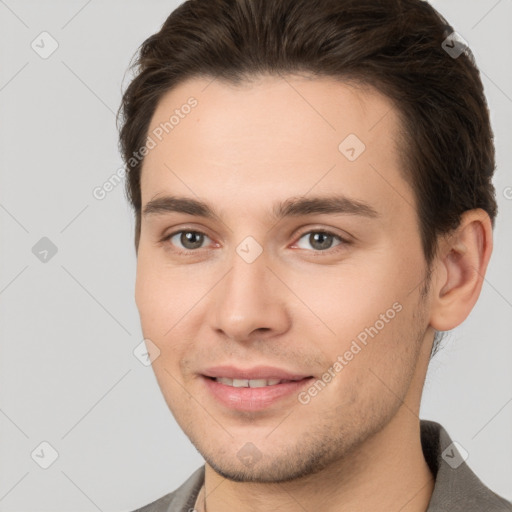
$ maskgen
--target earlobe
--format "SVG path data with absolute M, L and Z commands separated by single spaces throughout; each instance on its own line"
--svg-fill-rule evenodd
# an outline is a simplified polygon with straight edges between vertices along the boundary
M 448 331 L 458 326 L 467 318 L 479 297 L 488 263 L 492 252 L 493 243 L 492 238 L 492 225 L 488 215 L 483 209 L 474 209 L 464 213 L 459 226 L 455 232 L 444 239 L 438 256 L 435 285 L 433 289 L 430 324 L 433 328 L 442 331 Z

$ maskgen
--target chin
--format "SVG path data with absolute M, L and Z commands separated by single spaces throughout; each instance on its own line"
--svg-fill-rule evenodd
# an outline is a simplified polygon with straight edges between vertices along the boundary
M 279 456 L 275 454 L 269 455 L 262 455 L 259 461 L 242 463 L 238 457 L 234 460 L 226 460 L 226 453 L 216 457 L 198 450 L 211 468 L 219 475 L 234 482 L 269 483 L 282 483 L 296 480 L 320 472 L 333 462 L 331 450 L 317 451 L 311 446 L 306 454 L 297 451 L 293 454 L 286 454 Z

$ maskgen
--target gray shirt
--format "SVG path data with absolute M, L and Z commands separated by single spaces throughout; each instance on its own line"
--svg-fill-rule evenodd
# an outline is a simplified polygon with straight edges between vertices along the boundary
M 437 422 L 421 419 L 420 424 L 422 447 L 425 459 L 435 478 L 434 490 L 426 512 L 512 512 L 512 504 L 496 494 L 484 485 L 463 460 L 461 453 L 457 450 L 445 429 Z M 205 469 L 204 464 L 192 474 L 179 488 L 148 505 L 133 512 L 189 512 L 193 510 L 198 493 L 204 482 L 204 473 Z

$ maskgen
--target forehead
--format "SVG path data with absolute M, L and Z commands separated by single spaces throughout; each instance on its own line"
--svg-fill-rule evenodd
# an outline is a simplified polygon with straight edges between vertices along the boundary
M 141 181 L 142 203 L 169 192 L 206 197 L 215 191 L 219 200 L 231 198 L 231 204 L 241 195 L 239 206 L 243 207 L 251 195 L 261 201 L 272 196 L 282 200 L 291 195 L 304 195 L 314 188 L 316 193 L 332 191 L 333 187 L 348 193 L 366 190 L 376 205 L 390 206 L 389 202 L 413 198 L 400 174 L 401 167 L 399 137 L 401 127 L 397 112 L 389 99 L 372 88 L 352 85 L 328 78 L 288 76 L 267 76 L 236 85 L 212 78 L 193 78 L 168 91 L 161 99 L 151 120 L 148 132 L 152 148 L 144 159 Z

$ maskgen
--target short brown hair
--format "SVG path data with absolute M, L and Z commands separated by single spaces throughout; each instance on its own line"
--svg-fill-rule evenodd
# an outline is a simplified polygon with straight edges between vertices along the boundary
M 136 69 L 136 75 L 125 91 L 119 111 L 120 126 L 120 149 L 127 168 L 127 192 L 136 214 L 135 244 L 138 249 L 141 209 L 140 175 L 143 160 L 133 160 L 132 155 L 145 145 L 150 122 L 159 101 L 165 93 L 187 79 L 197 77 L 216 77 L 235 84 L 262 74 L 306 73 L 369 85 L 386 95 L 395 105 L 402 121 L 404 148 L 402 154 L 404 179 L 411 185 L 415 195 L 422 246 L 428 269 L 436 253 L 438 237 L 457 228 L 463 212 L 480 207 L 488 213 L 494 229 L 497 207 L 492 179 L 495 167 L 495 153 L 488 109 L 479 72 L 469 48 L 456 58 L 448 53 L 443 43 L 454 30 L 428 2 L 420 0 L 187 0 L 171 13 L 159 31 L 143 42 L 132 67 Z

